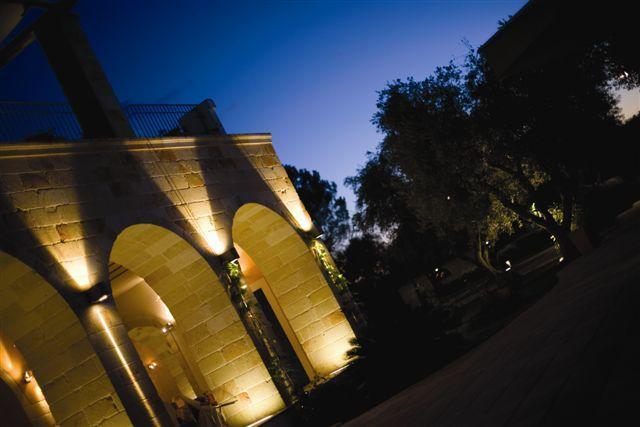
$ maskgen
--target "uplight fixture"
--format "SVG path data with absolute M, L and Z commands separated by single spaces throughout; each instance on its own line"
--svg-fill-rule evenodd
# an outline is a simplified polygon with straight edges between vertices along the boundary
M 172 329 L 173 329 L 174 325 L 172 322 L 168 322 L 168 323 L 162 326 L 161 330 L 163 334 L 165 334 Z
M 85 291 L 84 293 L 87 299 L 90 304 L 96 304 L 104 302 L 109 298 L 111 294 L 111 290 L 107 284 L 103 282 L 99 282 Z

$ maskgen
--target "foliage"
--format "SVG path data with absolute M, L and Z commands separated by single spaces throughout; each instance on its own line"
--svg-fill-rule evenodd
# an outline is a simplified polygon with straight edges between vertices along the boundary
M 344 292 L 348 290 L 349 283 L 345 276 L 342 274 L 333 262 L 329 253 L 325 245 L 321 241 L 314 239 L 311 244 L 311 249 L 319 261 L 323 269 L 327 274 L 332 283 L 340 292 Z
M 379 93 L 378 111 L 372 120 L 385 138 L 357 175 L 346 180 L 356 191 L 359 211 L 356 217 L 363 225 L 393 230 L 405 221 L 407 210 L 412 213 L 421 229 L 433 231 L 441 239 L 462 234 L 476 249 L 477 259 L 488 261 L 482 244 L 485 240 L 494 241 L 502 234 L 508 234 L 528 223 L 542 228 L 555 236 L 568 257 L 573 248 L 567 236 L 576 213 L 576 206 L 600 172 L 599 155 L 605 148 L 603 144 L 619 123 L 619 113 L 612 95 L 601 51 L 597 47 L 583 57 L 568 59 L 562 68 L 544 68 L 520 75 L 506 82 L 494 78 L 478 55 L 471 51 L 462 65 L 451 63 L 438 69 L 423 81 L 395 80 Z M 389 213 L 396 206 L 400 206 L 402 215 Z
M 244 280 L 240 267 L 238 260 L 232 261 L 226 263 L 226 269 L 231 283 L 233 287 L 232 290 L 232 294 L 237 292 L 241 295 L 245 294 L 248 288 L 248 287 Z
M 321 178 L 320 174 L 316 171 L 309 171 L 305 169 L 299 169 L 290 165 L 284 165 L 286 171 L 300 198 L 314 221 L 321 229 L 324 235 L 323 240 L 331 250 L 341 245 L 347 237 L 350 230 L 349 215 L 344 197 L 337 197 L 337 187 L 335 183 Z

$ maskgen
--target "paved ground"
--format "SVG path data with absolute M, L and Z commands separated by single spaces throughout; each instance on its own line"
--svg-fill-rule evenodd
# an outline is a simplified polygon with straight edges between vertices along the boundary
M 348 423 L 349 427 L 364 426 L 474 426 L 587 425 L 640 426 L 640 222 L 620 227 L 600 247 L 561 270 L 559 283 L 545 296 L 504 329 L 470 353 L 448 366 Z

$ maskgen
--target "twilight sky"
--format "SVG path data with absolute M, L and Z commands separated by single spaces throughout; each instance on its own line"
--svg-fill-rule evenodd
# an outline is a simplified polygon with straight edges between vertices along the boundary
M 516 12 L 526 0 L 408 1 L 204 1 L 80 0 L 76 7 L 91 43 L 122 103 L 197 103 L 206 98 L 214 99 L 225 128 L 231 133 L 272 132 L 274 145 L 282 161 L 299 167 L 318 170 L 322 176 L 338 183 L 340 193 L 346 197 L 352 211 L 354 195 L 341 183 L 365 161 L 365 152 L 374 150 L 380 138 L 369 121 L 375 110 L 376 94 L 390 80 L 412 76 L 422 79 L 437 66 L 464 55 L 466 49 L 462 41 L 466 39 L 476 48 L 496 30 L 498 20 Z M 0 100 L 63 101 L 64 97 L 38 45 L 34 44 L 0 72 Z M 625 101 L 640 107 L 640 94 Z

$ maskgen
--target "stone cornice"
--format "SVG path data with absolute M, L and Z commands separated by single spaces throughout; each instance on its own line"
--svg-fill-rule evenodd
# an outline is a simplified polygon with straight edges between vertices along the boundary
M 248 145 L 271 144 L 271 134 L 266 132 L 261 134 L 237 134 L 197 136 L 188 136 L 153 138 L 119 139 L 104 139 L 73 141 L 31 142 L 5 143 L 0 144 L 0 158 L 33 157 L 60 155 L 80 154 L 84 153 L 93 154 L 103 152 L 165 150 L 192 148 L 218 145 L 222 144 L 239 145 Z

